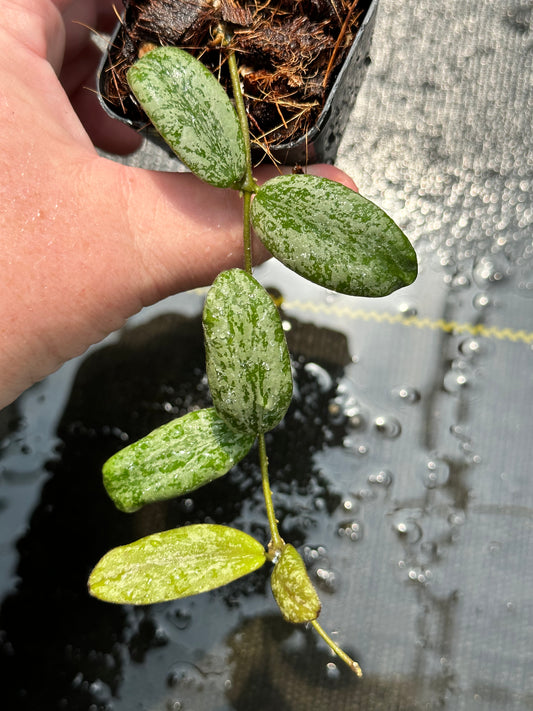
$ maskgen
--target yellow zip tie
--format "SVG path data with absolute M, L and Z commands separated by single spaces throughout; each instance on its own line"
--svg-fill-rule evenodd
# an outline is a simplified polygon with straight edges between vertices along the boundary
M 399 324 L 424 329 L 429 329 L 458 334 L 465 333 L 475 336 L 528 344 L 533 344 L 533 333 L 522 330 L 477 324 L 462 323 L 440 319 L 433 319 L 415 316 L 406 316 L 400 313 L 394 314 L 361 309 L 352 309 L 345 306 L 321 304 L 309 301 L 305 302 L 297 300 L 283 302 L 283 309 L 305 311 L 319 314 L 334 315 L 340 318 L 347 318 L 353 320 L 371 321 L 380 323 Z

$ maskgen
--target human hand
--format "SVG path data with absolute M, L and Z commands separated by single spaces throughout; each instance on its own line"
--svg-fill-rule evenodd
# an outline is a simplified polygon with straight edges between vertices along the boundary
M 108 32 L 116 20 L 110 0 L 7 0 L 3 5 L 0 32 L 0 97 L 3 121 L 0 142 L 0 408 L 8 404 L 24 390 L 119 327 L 144 306 L 176 292 L 210 283 L 220 270 L 239 265 L 242 259 L 242 206 L 238 194 L 210 187 L 189 174 L 167 174 L 125 166 L 98 155 L 94 145 L 115 153 L 127 153 L 137 146 L 140 138 L 128 128 L 106 116 L 89 86 L 93 85 L 98 53 L 90 41 L 89 27 Z M 349 176 L 330 166 L 312 166 L 309 171 L 355 187 Z M 262 168 L 256 176 L 260 181 L 272 174 L 272 168 Z M 265 258 L 264 250 L 257 246 L 258 257 Z

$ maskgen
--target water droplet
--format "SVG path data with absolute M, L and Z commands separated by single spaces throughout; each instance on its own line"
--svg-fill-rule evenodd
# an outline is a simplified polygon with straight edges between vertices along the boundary
M 444 459 L 437 457 L 433 457 L 428 460 L 422 476 L 424 485 L 428 488 L 434 488 L 444 486 L 448 483 L 450 472 L 450 466 Z
M 350 419 L 355 418 L 361 415 L 361 410 L 359 404 L 355 398 L 348 398 L 343 405 L 343 410 L 346 417 Z
M 304 370 L 315 379 L 322 392 L 326 392 L 330 390 L 333 384 L 332 378 L 326 369 L 317 364 L 312 362 L 305 363 Z
M 368 482 L 374 485 L 378 485 L 382 487 L 387 488 L 391 485 L 393 480 L 393 476 L 391 472 L 385 469 L 372 473 L 368 477 Z
M 314 575 L 316 579 L 318 587 L 324 591 L 330 593 L 337 592 L 339 583 L 337 574 L 333 570 L 321 567 L 320 567 L 315 570 Z
M 343 440 L 343 446 L 347 449 L 349 449 L 358 454 L 362 456 L 367 454 L 369 450 L 367 445 L 363 443 L 358 442 L 351 437 L 345 437 Z
M 422 528 L 414 518 L 400 511 L 393 516 L 393 529 L 401 540 L 410 543 L 415 543 L 419 541 L 422 536 Z
M 111 694 L 108 685 L 100 679 L 97 679 L 90 683 L 89 687 L 89 691 L 94 700 L 100 704 L 104 704 L 110 701 Z
M 454 511 L 450 513 L 447 519 L 448 522 L 453 528 L 461 526 L 465 523 L 466 517 L 464 511 Z
M 186 629 L 190 626 L 192 617 L 191 613 L 187 610 L 177 609 L 166 614 L 168 614 L 170 621 L 178 630 L 182 631 Z
M 479 311 L 483 310 L 488 307 L 491 303 L 490 297 L 484 291 L 475 295 L 473 299 L 473 305 L 475 309 Z
M 329 415 L 334 424 L 339 424 L 344 423 L 347 418 L 348 421 L 347 425 L 353 429 L 362 428 L 366 422 L 366 418 L 358 400 L 343 387 L 339 386 L 336 397 L 330 404 L 328 408 Z
M 392 392 L 393 397 L 409 404 L 413 404 L 419 401 L 421 396 L 418 390 L 413 387 L 407 386 L 400 386 L 402 387 L 395 388 Z
M 487 286 L 496 284 L 505 280 L 509 273 L 509 265 L 505 257 L 501 255 L 485 255 L 478 258 L 475 263 L 473 269 L 473 275 L 475 283 L 482 288 Z
M 391 439 L 398 437 L 401 433 L 401 424 L 395 417 L 389 416 L 379 416 L 374 420 L 374 425 L 377 431 L 384 436 Z
M 194 509 L 194 503 L 193 499 L 189 498 L 184 498 L 181 503 L 183 508 L 186 513 L 191 513 Z
M 478 355 L 481 351 L 481 344 L 479 340 L 473 337 L 468 337 L 462 341 L 459 345 L 459 349 L 460 353 L 466 356 L 474 356 Z
M 371 501 L 377 498 L 377 492 L 370 488 L 362 488 L 353 494 L 358 500 L 363 501 Z
M 316 497 L 313 502 L 313 504 L 314 508 L 318 511 L 322 511 L 326 509 L 326 503 L 323 497 Z
M 334 662 L 328 662 L 326 665 L 326 675 L 329 681 L 337 681 L 340 677 L 340 672 L 337 666 Z
M 452 394 L 457 393 L 470 383 L 474 371 L 463 361 L 459 363 L 453 363 L 451 368 L 444 374 L 443 383 L 444 390 Z
M 331 420 L 334 424 L 339 424 L 343 422 L 344 416 L 340 404 L 336 402 L 331 402 L 328 406 L 328 413 Z
M 305 546 L 303 554 L 304 554 L 304 560 L 308 563 L 316 563 L 321 560 L 326 560 L 327 551 L 324 546 L 319 546 L 314 548 L 310 546 Z
M 478 454 L 474 453 L 472 443 L 470 438 L 463 427 L 459 425 L 451 425 L 450 430 L 451 434 L 459 440 L 461 449 L 467 462 L 472 463 L 478 463 L 482 460 Z
M 365 426 L 365 419 L 363 414 L 359 411 L 360 412 L 354 412 L 349 415 L 348 426 L 352 429 L 359 429 Z
M 413 566 L 408 568 L 407 576 L 410 581 L 416 582 L 420 584 L 427 584 L 433 576 L 431 570 L 418 566 Z
M 337 534 L 341 537 L 354 542 L 359 541 L 363 538 L 363 527 L 361 523 L 355 520 L 353 521 L 349 521 L 341 522 L 337 530 Z
M 347 499 L 342 502 L 342 507 L 344 511 L 349 512 L 354 512 L 358 510 L 358 505 L 351 500 Z
M 194 664 L 186 662 L 179 662 L 173 666 L 167 676 L 167 686 L 171 688 L 188 686 L 190 688 L 201 689 L 204 685 L 203 675 L 199 669 Z
M 452 278 L 450 282 L 450 287 L 455 290 L 465 289 L 470 286 L 470 279 L 464 274 L 458 274 Z
M 416 316 L 418 312 L 417 308 L 413 305 L 406 302 L 403 302 L 398 306 L 398 310 L 402 316 L 407 317 L 411 317 Z

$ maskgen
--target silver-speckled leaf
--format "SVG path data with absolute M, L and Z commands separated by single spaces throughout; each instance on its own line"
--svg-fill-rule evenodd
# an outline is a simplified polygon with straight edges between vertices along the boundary
M 239 268 L 220 273 L 208 293 L 203 314 L 206 354 L 206 367 L 210 389 L 215 407 L 221 416 L 236 430 L 256 434 L 270 430 L 281 421 L 290 403 L 292 395 L 292 375 L 289 355 L 280 317 L 272 298 L 252 276 Z
M 377 206 L 359 194 L 340 184 L 324 178 L 308 175 L 279 176 L 263 184 L 252 203 L 252 223 L 256 232 L 269 251 L 289 268 L 313 282 L 335 291 L 351 295 L 372 297 L 383 296 L 411 283 L 417 275 L 417 259 L 413 248 L 399 227 Z
M 285 620 L 292 623 L 300 623 L 309 622 L 317 618 L 320 612 L 321 604 L 317 594 L 309 578 L 303 560 L 296 550 L 292 545 L 286 544 L 279 559 L 275 565 L 271 578 L 271 585 L 274 597 L 280 609 Z
M 130 544 L 110 550 L 96 565 L 89 578 L 89 591 L 95 597 L 110 602 L 126 604 L 150 604 L 189 596 L 222 586 L 261 567 L 266 559 L 263 546 L 252 537 L 236 529 L 214 524 L 197 524 L 153 534 Z
M 175 47 L 158 47 L 144 55 L 128 70 L 127 77 L 131 90 L 161 136 L 189 169 L 206 182 L 218 187 L 238 187 L 246 170 L 246 156 L 244 140 L 236 112 L 222 86 L 203 64 L 187 52 Z
M 254 436 L 235 432 L 217 413 L 213 407 L 189 413 L 158 428 L 145 437 L 119 451 L 108 460 L 103 466 L 104 486 L 119 510 L 133 512 L 145 504 L 170 498 L 190 492 L 225 474 L 247 454 L 254 441 Z

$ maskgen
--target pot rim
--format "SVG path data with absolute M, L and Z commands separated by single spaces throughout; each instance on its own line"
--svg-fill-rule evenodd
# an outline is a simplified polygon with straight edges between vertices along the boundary
M 314 124 L 305 134 L 294 140 L 283 143 L 269 145 L 269 153 L 276 157 L 281 155 L 285 158 L 284 162 L 291 162 L 290 154 L 308 154 L 315 141 L 322 132 L 328 121 L 337 92 L 341 89 L 347 74 L 354 63 L 368 28 L 372 31 L 379 0 L 370 0 L 364 17 L 350 48 L 342 64 L 332 85 L 328 91 L 327 98 Z M 102 77 L 108 66 L 109 52 L 122 26 L 121 22 L 118 22 L 107 44 L 100 61 L 97 72 L 97 94 L 100 105 L 108 116 L 127 125 L 143 134 L 148 140 L 161 146 L 174 157 L 178 159 L 151 124 L 141 123 L 115 111 L 103 96 L 101 89 Z M 349 99 L 350 105 L 355 100 L 355 96 Z

